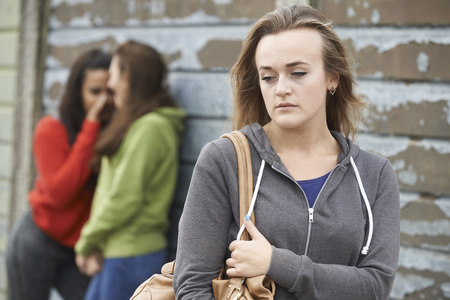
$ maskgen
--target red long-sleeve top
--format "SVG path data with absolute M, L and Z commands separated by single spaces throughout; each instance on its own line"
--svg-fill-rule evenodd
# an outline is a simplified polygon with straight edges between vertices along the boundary
M 97 122 L 84 121 L 81 130 L 72 146 L 70 146 L 68 134 L 64 125 L 59 121 L 51 117 L 43 117 L 37 125 L 33 140 L 33 153 L 38 174 L 33 189 L 29 193 L 29 200 L 36 225 L 56 241 L 68 247 L 73 247 L 79 236 L 82 227 L 89 217 L 90 210 L 94 189 L 93 185 L 89 187 L 86 183 L 91 174 L 89 162 L 92 157 L 94 145 L 101 125 Z

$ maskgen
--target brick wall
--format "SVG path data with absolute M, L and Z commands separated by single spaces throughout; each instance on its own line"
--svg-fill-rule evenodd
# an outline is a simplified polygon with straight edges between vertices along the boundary
M 310 0 L 310 4 L 322 11 L 335 22 L 337 32 L 345 41 L 355 58 L 359 84 L 358 90 L 371 105 L 365 116 L 361 133 L 356 141 L 363 148 L 389 158 L 397 173 L 401 189 L 402 218 L 401 222 L 402 244 L 398 275 L 391 295 L 392 299 L 439 299 L 450 298 L 450 167 L 450 52 L 449 22 L 450 1 L 446 0 Z M 300 1 L 278 0 L 189 0 L 108 0 L 76 1 L 52 0 L 50 7 L 49 25 L 42 113 L 54 113 L 61 95 L 61 91 L 71 63 L 80 52 L 96 45 L 110 51 L 123 41 L 131 39 L 151 44 L 164 55 L 171 71 L 169 80 L 172 92 L 188 113 L 187 128 L 181 153 L 180 182 L 172 217 L 176 219 L 180 215 L 194 163 L 202 146 L 230 128 L 227 119 L 233 102 L 226 74 L 238 55 L 241 43 L 252 23 L 266 12 L 283 5 Z M 0 105 L 0 114 L 11 107 L 9 103 Z M 172 245 L 176 237 L 176 222 L 172 228 Z M 0 153 L 5 141 L 0 135 Z

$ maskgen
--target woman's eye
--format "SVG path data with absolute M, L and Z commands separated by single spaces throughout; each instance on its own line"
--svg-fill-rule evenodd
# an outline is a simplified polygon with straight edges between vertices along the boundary
M 92 94 L 97 95 L 101 93 L 101 89 L 95 89 L 97 88 L 93 89 L 90 90 Z
M 274 77 L 269 76 L 265 76 L 261 78 L 263 79 L 261 80 L 269 82 L 273 80 Z
M 296 77 L 301 77 L 307 74 L 306 72 L 293 72 L 292 75 Z

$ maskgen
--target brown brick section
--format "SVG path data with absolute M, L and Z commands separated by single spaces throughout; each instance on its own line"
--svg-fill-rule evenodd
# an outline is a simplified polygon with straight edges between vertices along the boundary
M 442 100 L 441 101 L 433 102 L 424 101 L 420 103 L 413 103 L 401 104 L 390 111 L 379 112 L 373 107 L 370 108 L 364 123 L 371 132 L 385 134 L 393 134 L 419 137 L 440 138 L 450 138 L 450 125 L 447 119 L 447 113 L 448 101 Z
M 239 55 L 241 49 L 242 41 L 232 41 L 214 40 L 210 40 L 198 53 L 199 59 L 204 69 L 222 68 L 224 69 L 229 68 L 236 62 Z
M 414 145 L 413 142 L 405 151 L 401 152 L 394 156 L 388 157 L 392 164 L 395 166 L 402 162 L 402 165 L 396 167 L 399 184 L 401 190 L 414 192 L 436 196 L 450 195 L 450 171 L 450 153 L 439 153 L 436 149 L 432 148 L 428 149 Z
M 59 61 L 64 67 L 70 67 L 75 59 L 77 58 L 79 54 L 90 49 L 97 47 L 102 49 L 106 46 L 107 49 L 115 49 L 117 45 L 116 41 L 113 37 L 109 37 L 103 40 L 98 40 L 94 42 L 84 43 L 77 44 L 76 46 L 68 45 L 70 46 L 62 46 L 48 45 L 48 55 L 53 57 Z
M 372 76 L 377 73 L 382 74 L 384 79 L 405 80 L 407 81 L 438 80 L 450 81 L 450 73 L 448 70 L 448 65 L 450 61 L 450 45 L 445 45 L 430 43 L 429 44 L 412 42 L 407 44 L 399 44 L 394 48 L 381 53 L 373 46 L 369 46 L 357 52 L 353 47 L 351 41 L 345 41 L 353 53 L 356 63 L 356 71 L 359 76 Z
M 94 0 L 92 4 L 86 3 L 76 4 L 71 6 L 64 2 L 53 8 L 53 14 L 55 18 L 65 26 L 76 18 L 85 17 L 87 13 L 93 26 L 121 26 L 125 25 L 126 21 L 132 19 L 135 21 L 134 25 L 153 20 L 160 20 L 164 18 L 175 19 L 180 19 L 188 17 L 198 12 L 203 13 L 209 17 L 215 17 L 220 20 L 227 21 L 235 19 L 256 19 L 275 8 L 275 0 L 266 1 L 256 0 L 238 0 L 223 4 L 217 4 L 211 0 L 204 1 L 200 0 L 138 0 L 134 1 L 112 0 Z
M 449 14 L 450 10 L 450 1 L 446 0 L 368 0 L 364 1 L 356 0 L 340 0 L 336 1 L 328 0 L 319 0 L 317 2 L 323 13 L 334 21 L 335 24 L 346 25 L 356 25 L 360 24 L 379 25 L 411 25 L 415 26 L 428 25 L 450 25 L 450 20 Z

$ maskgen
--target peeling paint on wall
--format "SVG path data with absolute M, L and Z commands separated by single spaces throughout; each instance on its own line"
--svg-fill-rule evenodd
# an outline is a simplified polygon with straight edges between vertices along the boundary
M 347 8 L 347 17 L 350 18 L 354 17 L 356 13 L 355 13 L 354 9 L 350 6 L 348 7 Z
M 372 45 L 357 51 L 352 48 L 352 41 L 347 41 L 348 47 L 354 52 L 356 71 L 359 76 L 366 76 L 374 78 L 376 75 L 383 74 L 382 79 L 413 80 L 431 80 L 435 81 L 446 80 L 450 80 L 450 76 L 446 67 L 442 62 L 446 61 L 450 61 L 450 46 L 432 43 L 428 44 L 412 42 L 408 44 L 400 44 L 389 50 L 381 53 L 377 51 L 376 47 Z M 421 52 L 426 53 L 429 58 L 426 62 L 424 55 L 420 55 Z M 420 71 L 418 68 L 418 56 L 420 59 L 419 63 Z
M 450 198 L 443 198 L 435 200 L 435 204 L 445 213 L 448 218 L 450 218 Z
M 437 236 L 450 236 L 450 220 L 438 220 L 430 222 L 428 221 L 417 221 L 401 220 L 401 228 L 402 233 L 407 234 L 412 236 L 417 235 L 424 235 L 436 237 Z
M 450 276 L 450 261 L 447 255 L 423 250 L 401 247 L 401 254 L 399 258 L 399 266 L 408 269 L 412 269 L 420 271 L 442 272 L 448 276 Z
M 173 94 L 181 106 L 185 109 L 189 116 L 193 117 L 208 118 L 228 118 L 232 110 L 233 103 L 231 90 L 227 84 L 227 73 L 216 73 L 207 75 L 204 73 L 184 73 L 172 72 L 169 76 L 169 83 Z
M 279 8 L 296 4 L 306 5 L 310 5 L 310 0 L 276 0 L 275 3 L 275 8 Z M 340 0 L 336 0 L 334 1 L 338 1 Z
M 358 93 L 364 94 L 373 107 L 380 113 L 384 113 L 392 110 L 393 108 L 410 103 L 418 104 L 425 101 L 430 102 L 436 102 L 444 100 L 447 102 L 449 107 L 450 107 L 450 85 L 442 83 L 431 84 L 429 83 L 409 83 L 387 82 L 379 82 L 360 80 L 359 85 L 357 89 Z M 450 123 L 450 109 L 447 112 L 447 119 L 449 125 Z
M 444 253 L 450 253 L 450 243 L 448 243 L 445 245 L 441 245 L 425 243 L 422 243 L 419 245 L 421 249 L 433 251 L 436 251 Z M 440 242 L 442 240 L 440 236 L 439 236 L 435 238 L 438 238 Z
M 441 283 L 441 287 L 444 297 L 449 298 L 450 298 L 450 283 L 443 283 L 442 285 Z
M 96 0 L 51 0 L 51 6 L 58 6 L 65 3 L 66 4 L 70 6 L 74 6 L 78 4 L 81 4 L 92 3 Z
M 400 273 L 397 273 L 394 286 L 390 296 L 396 299 L 403 299 L 406 295 L 418 290 L 420 290 L 434 285 L 435 281 L 432 279 L 417 275 L 412 274 L 404 275 Z
M 320 6 L 325 15 L 329 17 L 338 24 L 355 25 L 365 24 L 366 20 L 373 18 L 374 12 L 377 9 L 377 18 L 378 22 L 373 22 L 373 24 L 389 25 L 448 25 L 448 11 L 450 11 L 450 3 L 446 0 L 429 0 L 425 1 L 421 0 L 374 0 L 364 1 L 361 6 L 361 0 L 349 0 L 335 1 L 321 0 Z M 346 13 L 349 7 L 354 8 L 354 13 L 350 16 Z
M 420 72 L 428 72 L 429 66 L 429 58 L 427 54 L 423 52 L 420 52 L 417 58 L 417 67 Z
M 418 180 L 418 174 L 416 174 L 414 170 L 412 165 L 408 165 L 408 170 L 401 170 L 397 172 L 397 176 L 399 181 L 407 185 L 411 185 L 412 186 L 416 184 Z
M 229 5 L 233 3 L 233 0 L 213 0 L 214 4 L 219 5 Z
M 393 165 L 396 169 L 397 175 L 401 189 L 426 193 L 438 196 L 443 195 L 450 194 L 450 174 L 448 171 L 450 168 L 450 154 L 443 154 L 437 151 L 445 152 L 449 151 L 450 143 L 441 140 L 429 139 L 424 142 L 411 139 L 409 137 L 397 136 L 382 136 L 370 134 L 359 134 L 357 142 L 362 149 L 379 154 L 390 159 Z
M 44 84 L 43 89 L 44 91 L 43 104 L 45 108 L 45 113 L 53 116 L 57 116 L 57 109 L 59 105 L 61 99 L 64 86 L 69 75 L 69 69 L 55 69 L 50 72 L 46 72 L 44 80 Z
M 211 40 L 235 41 L 244 39 L 249 26 L 234 26 L 233 28 L 218 26 L 212 30 L 208 27 L 184 28 L 128 28 L 120 30 L 111 28 L 105 29 L 81 29 L 68 35 L 63 31 L 55 31 L 50 33 L 48 38 L 50 47 L 55 48 L 74 47 L 96 43 L 99 41 L 106 41 L 110 40 L 117 44 L 124 42 L 129 39 L 133 39 L 144 43 L 148 43 L 152 45 L 159 51 L 168 55 L 179 52 L 182 54 L 178 60 L 173 61 L 169 67 L 173 69 L 177 68 L 198 70 L 204 69 L 198 58 L 198 52 Z M 55 66 L 49 65 L 49 67 L 56 67 L 62 64 L 60 62 Z M 48 65 L 56 60 L 47 60 Z M 68 66 L 69 61 L 63 64 Z M 50 49 L 50 55 L 52 55 L 52 49 Z
M 232 20 L 237 23 L 241 22 L 248 23 L 260 17 L 274 8 L 274 0 L 270 1 L 251 0 L 241 1 L 226 0 L 204 1 L 166 0 L 132 0 L 128 1 L 116 0 L 97 0 L 80 3 L 76 1 L 72 2 L 59 1 L 52 3 L 51 7 L 53 11 L 52 18 L 50 24 L 51 28 L 57 28 L 73 25 L 74 12 L 81 13 L 91 12 L 92 17 L 79 26 L 89 27 L 99 22 L 108 26 L 143 26 L 153 24 L 178 24 L 195 23 L 200 24 L 205 22 L 212 23 L 218 23 L 227 20 Z
M 378 10 L 379 9 L 374 9 L 372 12 L 371 16 L 371 20 L 372 24 L 378 24 L 380 21 L 380 14 Z
M 415 201 L 420 198 L 420 195 L 417 193 L 400 193 L 400 209 L 401 209 L 407 205 L 409 203 L 413 201 Z
M 359 51 L 370 46 L 375 47 L 379 53 L 382 53 L 392 49 L 399 45 L 412 43 L 425 44 L 434 43 L 440 45 L 450 45 L 450 36 L 448 33 L 447 29 L 436 28 L 418 29 L 386 27 L 378 28 L 366 28 L 365 30 L 361 30 L 361 28 L 350 28 L 336 27 L 336 31 L 343 40 L 351 40 L 356 50 Z
M 448 141 L 442 140 L 423 139 L 422 141 L 418 142 L 418 145 L 423 147 L 426 150 L 434 149 L 435 150 L 440 154 L 450 154 L 450 144 Z
M 385 157 L 389 157 L 394 156 L 398 154 L 407 150 L 410 144 L 410 139 L 407 137 L 383 137 L 376 135 L 364 134 L 360 134 L 357 139 L 357 143 L 364 149 L 373 152 L 375 152 Z

